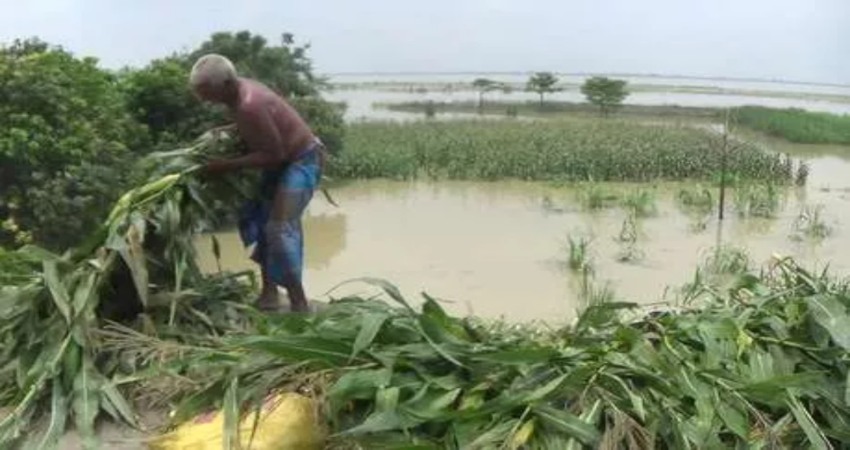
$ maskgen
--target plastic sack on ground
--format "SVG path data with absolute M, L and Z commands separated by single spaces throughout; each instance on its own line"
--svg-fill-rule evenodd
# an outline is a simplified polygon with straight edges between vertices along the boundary
M 259 416 L 259 422 L 252 438 L 252 434 L 257 413 L 247 413 L 240 423 L 240 431 L 241 449 L 262 450 L 318 450 L 322 448 L 323 434 L 317 415 L 314 401 L 296 393 L 284 393 L 270 396 L 266 401 Z M 148 442 L 148 447 L 152 450 L 221 450 L 224 446 L 223 433 L 224 415 L 220 410 L 197 417 L 193 420 L 181 425 L 171 432 L 155 438 Z

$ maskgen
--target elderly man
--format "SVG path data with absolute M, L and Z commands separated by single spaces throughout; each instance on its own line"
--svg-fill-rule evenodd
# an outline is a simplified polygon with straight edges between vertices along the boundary
M 261 266 L 263 286 L 257 307 L 266 310 L 275 310 L 280 306 L 277 286 L 283 286 L 287 291 L 290 301 L 291 311 L 304 312 L 309 309 L 302 283 L 303 243 L 301 216 L 320 180 L 324 147 L 305 122 L 288 102 L 259 82 L 238 76 L 233 64 L 222 55 L 210 54 L 198 59 L 191 70 L 190 81 L 192 89 L 200 99 L 225 105 L 232 115 L 239 133 L 249 150 L 245 155 L 231 159 L 210 161 L 205 170 L 212 174 L 242 169 L 259 169 L 263 171 L 258 198 L 247 205 L 240 220 L 240 234 L 246 246 L 256 244 L 251 258 Z

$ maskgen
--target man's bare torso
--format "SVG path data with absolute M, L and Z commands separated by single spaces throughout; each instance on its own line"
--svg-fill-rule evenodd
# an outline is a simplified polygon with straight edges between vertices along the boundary
M 240 101 L 234 112 L 234 118 L 238 127 L 243 128 L 246 121 L 251 120 L 264 110 L 269 113 L 283 142 L 283 146 L 280 150 L 287 161 L 297 156 L 298 153 L 315 139 L 314 135 L 309 127 L 292 106 L 276 93 L 259 82 L 244 78 L 240 78 Z

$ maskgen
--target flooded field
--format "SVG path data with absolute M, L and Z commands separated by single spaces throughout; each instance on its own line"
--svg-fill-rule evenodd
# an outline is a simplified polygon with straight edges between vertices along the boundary
M 733 192 L 728 196 L 727 217 L 721 229 L 715 214 L 698 227 L 698 220 L 678 207 L 675 196 L 686 184 L 603 185 L 614 191 L 641 188 L 653 193 L 658 214 L 637 220 L 638 236 L 634 246 L 643 256 L 636 262 L 617 261 L 624 245 L 616 240 L 628 214 L 620 207 L 587 212 L 577 200 L 581 187 L 555 187 L 541 183 L 501 182 L 414 182 L 358 181 L 333 190 L 340 209 L 317 197 L 305 217 L 306 243 L 306 284 L 312 297 L 327 299 L 327 292 L 342 281 L 365 276 L 379 276 L 398 284 L 407 295 L 415 296 L 422 291 L 450 302 L 447 308 L 456 313 L 525 320 L 570 318 L 578 307 L 579 277 L 566 268 L 568 236 L 591 238 L 590 251 L 599 282 L 609 281 L 619 297 L 632 301 L 658 302 L 668 289 L 692 280 L 694 269 L 718 242 L 746 249 L 755 264 L 763 264 L 775 253 L 795 256 L 808 265 L 822 267 L 828 262 L 837 273 L 850 272 L 850 236 L 843 227 L 850 223 L 850 162 L 839 156 L 811 156 L 811 174 L 808 188 L 784 190 L 775 218 L 742 218 L 737 215 Z M 822 205 L 822 219 L 832 234 L 824 240 L 794 239 L 796 221 L 804 209 L 812 210 Z M 235 270 L 252 268 L 235 233 L 220 233 L 224 269 Z M 208 238 L 199 242 L 206 270 L 215 270 Z M 338 288 L 332 295 L 373 290 L 360 283 Z

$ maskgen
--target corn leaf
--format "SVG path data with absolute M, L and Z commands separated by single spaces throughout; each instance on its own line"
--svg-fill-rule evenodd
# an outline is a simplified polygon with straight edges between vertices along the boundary
M 240 407 L 238 399 L 239 382 L 237 377 L 231 379 L 225 394 L 222 408 L 224 417 L 223 426 L 223 447 L 225 450 L 238 449 L 239 445 L 239 429 Z
M 509 440 L 511 433 L 519 423 L 519 419 L 511 419 L 499 423 L 489 429 L 469 444 L 467 448 L 471 450 L 480 450 L 494 448 L 498 448 L 498 446 Z
M 535 422 L 533 418 L 524 422 L 517 431 L 511 438 L 509 448 L 513 450 L 521 448 L 527 444 L 534 434 L 535 428 Z
M 43 433 L 37 435 L 36 441 L 25 444 L 24 448 L 36 450 L 51 450 L 58 446 L 59 440 L 65 431 L 65 426 L 68 413 L 67 408 L 67 399 L 59 382 L 52 382 L 52 392 L 50 404 L 50 415 L 49 420 Z
M 820 428 L 809 413 L 794 395 L 789 393 L 787 397 L 788 404 L 793 415 L 796 421 L 803 430 L 810 444 L 817 450 L 830 450 L 833 448 L 829 443 Z
M 848 316 L 845 306 L 834 297 L 825 294 L 811 297 L 807 299 L 807 303 L 814 319 L 821 326 L 828 331 L 835 343 L 839 345 L 846 351 L 850 351 L 850 316 Z
M 93 368 L 88 357 L 83 356 L 81 366 L 74 381 L 72 408 L 74 414 L 76 427 L 80 435 L 85 450 L 94 449 L 98 447 L 98 441 L 95 432 L 94 425 L 98 412 L 99 389 L 98 388 L 96 378 L 92 373 Z
M 57 261 L 43 261 L 44 276 L 44 280 L 50 292 L 54 304 L 68 324 L 71 322 L 71 303 L 68 291 L 65 285 L 61 282 L 58 272 Z
M 366 316 L 358 333 L 354 341 L 352 348 L 351 359 L 355 358 L 359 353 L 369 347 L 379 332 L 383 324 L 387 320 L 388 316 L 379 313 Z
M 569 412 L 542 405 L 533 407 L 534 414 L 540 419 L 543 424 L 578 440 L 585 445 L 593 445 L 599 440 L 600 436 L 597 429 Z
M 113 382 L 104 382 L 101 386 L 101 391 L 106 402 L 114 408 L 115 412 L 117 412 L 121 420 L 125 421 L 129 425 L 136 427 L 138 424 L 132 408 L 123 395 L 118 390 Z

